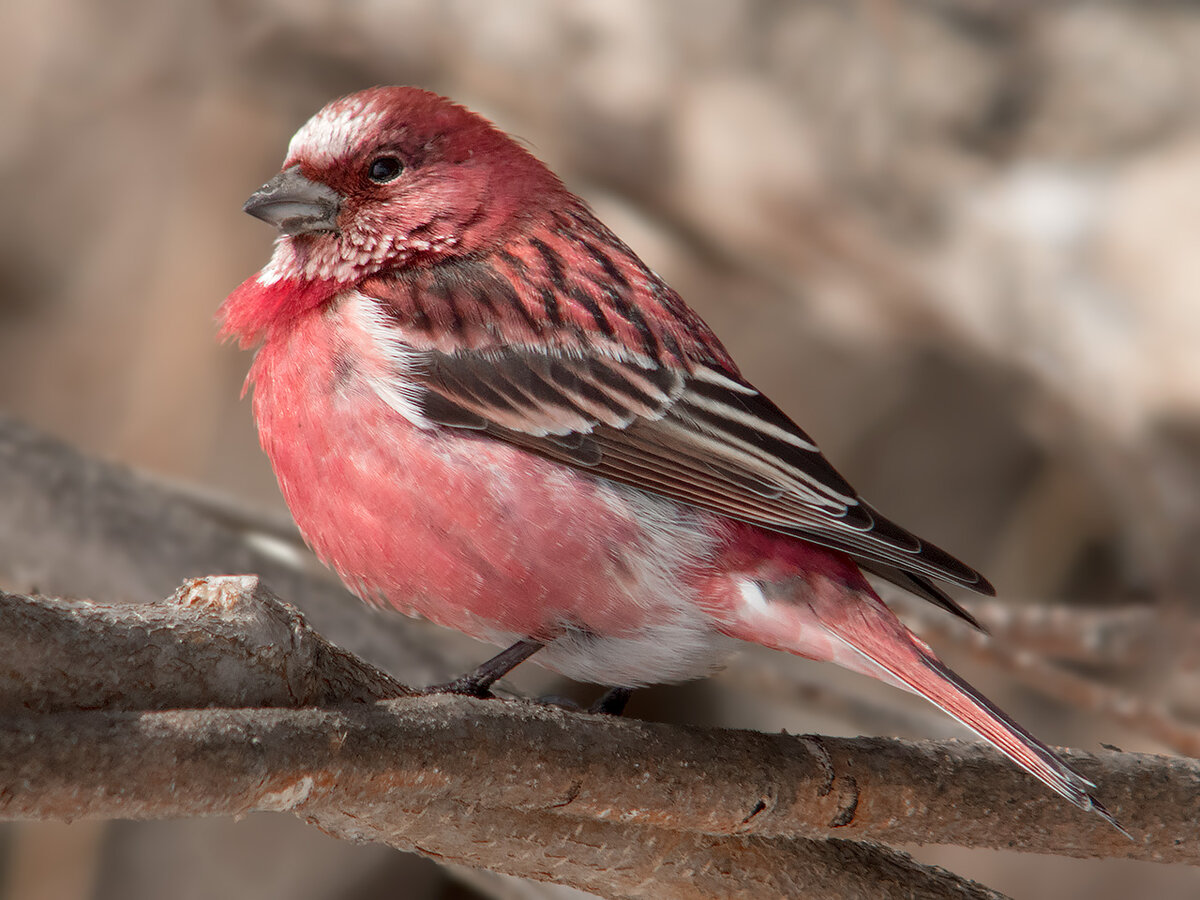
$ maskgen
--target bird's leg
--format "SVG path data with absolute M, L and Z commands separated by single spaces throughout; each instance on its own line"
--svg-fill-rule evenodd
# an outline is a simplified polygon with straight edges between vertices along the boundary
M 423 692 L 427 694 L 446 693 L 460 694 L 481 698 L 493 697 L 489 688 L 499 679 L 544 646 L 541 642 L 529 640 L 520 640 L 483 663 L 471 672 L 444 684 L 429 686 Z
M 594 713 L 621 716 L 633 692 L 633 688 L 623 687 L 613 687 L 608 690 L 588 708 L 588 713 Z

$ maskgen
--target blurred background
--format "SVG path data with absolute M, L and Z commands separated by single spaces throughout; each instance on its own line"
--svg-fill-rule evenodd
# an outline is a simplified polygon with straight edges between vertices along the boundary
M 0 409 L 98 456 L 283 511 L 240 391 L 250 355 L 216 343 L 213 314 L 226 294 L 267 260 L 273 232 L 239 211 L 246 196 L 278 169 L 290 134 L 333 96 L 378 83 L 419 84 L 464 102 L 523 139 L 714 326 L 753 381 L 795 417 L 872 504 L 987 572 L 1007 609 L 1065 614 L 1080 635 L 1124 615 L 1161 626 L 1120 660 L 1078 653 L 1051 671 L 1095 689 L 1073 694 L 938 620 L 929 638 L 950 662 L 1049 743 L 1195 754 L 1199 709 L 1194 647 L 1200 577 L 1200 105 L 1200 6 L 1189 2 L 1111 2 L 672 0 L 449 2 L 406 0 L 218 2 L 46 0 L 0 7 L 0 379 Z M 0 827 L 0 900 L 175 897 L 444 898 L 563 896 L 538 886 L 458 876 L 392 850 L 339 844 L 287 816 L 254 815 L 244 820 Z M 752 654 L 712 681 L 636 697 L 633 715 L 794 731 L 962 737 L 951 722 L 889 689 L 787 659 Z M 1195 897 L 1200 880 L 1191 869 L 921 848 L 915 854 L 1019 897 Z M 522 676 L 531 690 L 572 691 L 535 672 Z M 996 637 L 1016 651 L 1039 634 L 1004 633 Z M 487 653 L 468 649 L 464 669 Z

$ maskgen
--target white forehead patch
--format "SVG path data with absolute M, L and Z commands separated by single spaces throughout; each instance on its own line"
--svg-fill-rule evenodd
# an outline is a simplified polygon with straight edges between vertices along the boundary
M 358 143 L 363 133 L 375 127 L 384 115 L 369 99 L 357 96 L 352 96 L 332 102 L 307 121 L 294 136 L 289 145 L 287 158 L 291 160 L 302 157 L 317 163 L 334 161 L 348 154 Z

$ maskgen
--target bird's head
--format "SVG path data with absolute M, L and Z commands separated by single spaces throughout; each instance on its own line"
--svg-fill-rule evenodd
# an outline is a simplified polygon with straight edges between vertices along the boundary
M 272 323 L 266 319 L 290 316 L 371 275 L 387 269 L 428 264 L 449 257 L 481 253 L 503 242 L 511 231 L 569 197 L 558 178 L 515 141 L 479 115 L 434 93 L 411 87 L 375 87 L 332 101 L 300 128 L 291 141 L 281 171 L 250 197 L 244 211 L 277 227 L 281 234 L 269 265 L 234 293 L 260 291 L 256 302 L 227 303 L 223 313 L 225 332 L 250 340 Z
M 335 100 L 310 119 L 292 138 L 281 172 L 250 197 L 244 211 L 275 225 L 282 234 L 283 255 L 281 276 L 298 275 L 352 282 L 384 267 L 449 255 L 469 255 L 500 241 L 520 217 L 532 214 L 563 187 L 556 177 L 528 152 L 484 118 L 434 93 L 410 87 L 376 87 Z

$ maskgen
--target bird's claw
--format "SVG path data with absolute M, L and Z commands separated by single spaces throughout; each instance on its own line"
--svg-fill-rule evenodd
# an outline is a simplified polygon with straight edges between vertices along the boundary
M 482 684 L 469 677 L 463 677 L 447 682 L 428 686 L 419 691 L 423 695 L 450 694 L 473 697 L 479 699 L 495 699 L 496 695 L 490 690 L 490 684 Z

